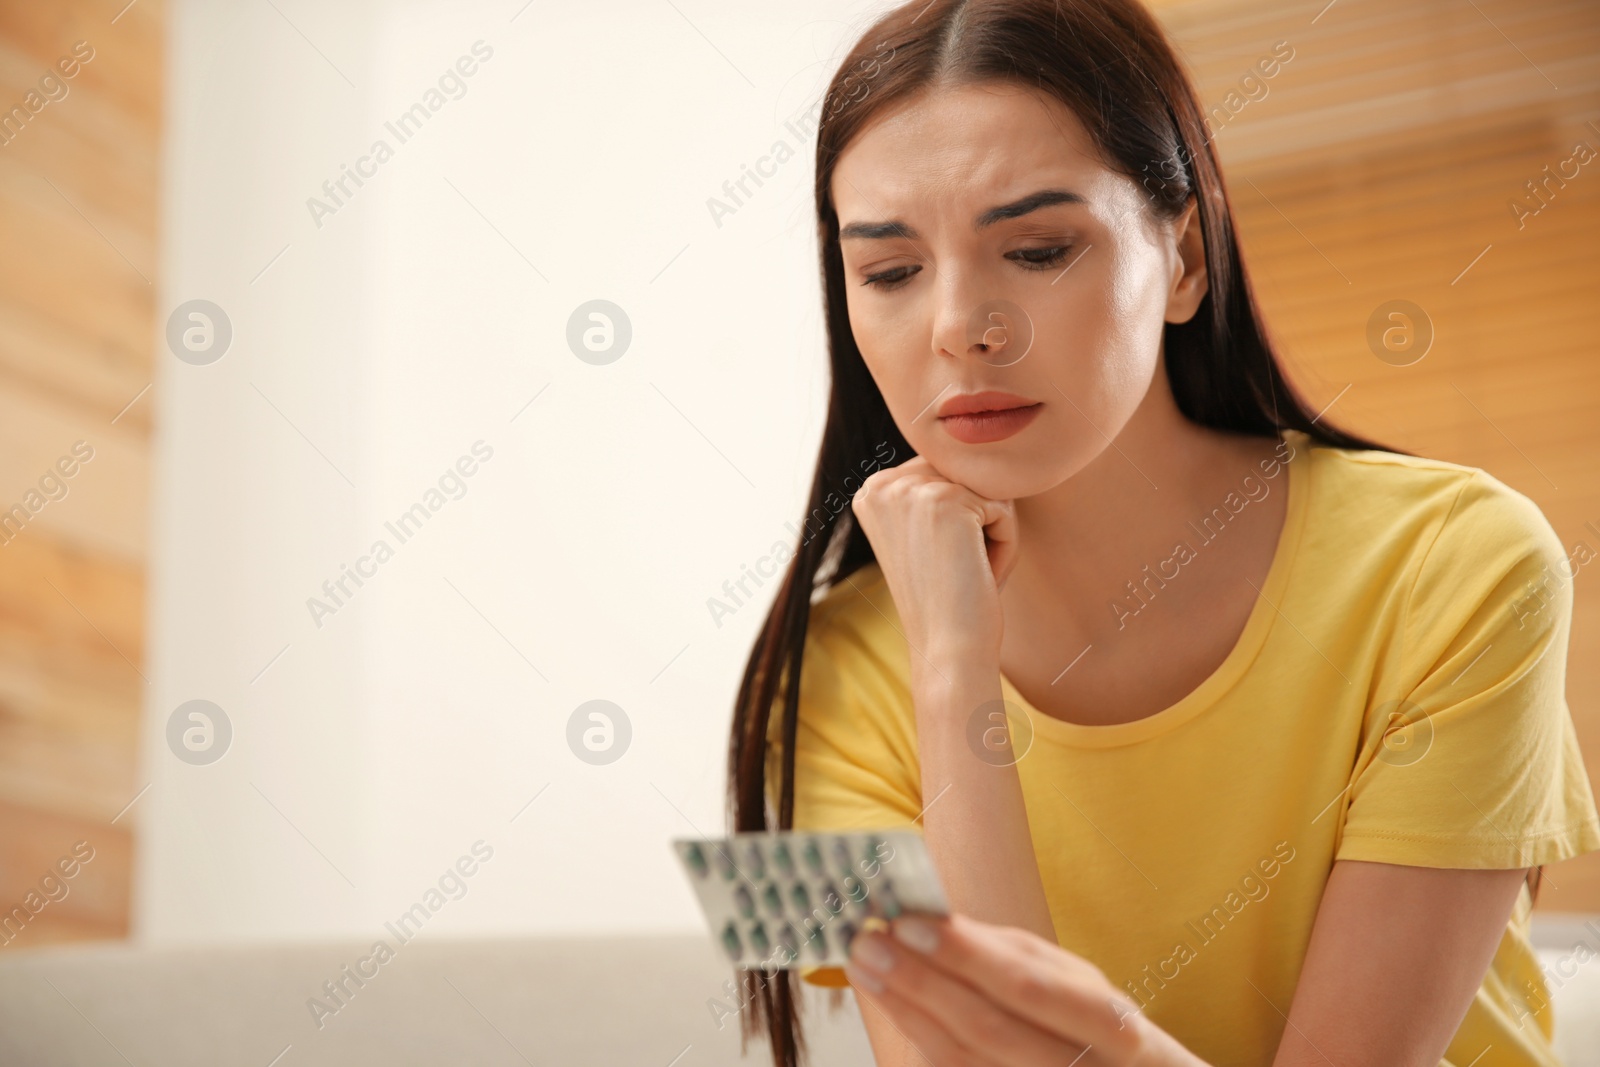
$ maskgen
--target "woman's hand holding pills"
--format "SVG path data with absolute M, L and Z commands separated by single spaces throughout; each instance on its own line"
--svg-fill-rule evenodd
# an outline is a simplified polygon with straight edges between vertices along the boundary
M 1004 620 L 998 594 L 1017 560 L 1017 523 L 1012 502 L 989 500 L 940 475 L 925 458 L 919 455 L 899 465 L 875 472 L 855 495 L 851 508 L 872 546 L 893 598 L 908 640 L 918 652 L 977 652 L 998 662 Z
M 1089 961 L 1027 931 L 989 924 L 959 914 L 946 917 L 907 915 L 893 920 L 890 934 L 864 931 L 853 940 L 846 972 L 859 996 L 884 1015 L 933 1067 L 1190 1067 L 1206 1065 L 1153 1023 Z

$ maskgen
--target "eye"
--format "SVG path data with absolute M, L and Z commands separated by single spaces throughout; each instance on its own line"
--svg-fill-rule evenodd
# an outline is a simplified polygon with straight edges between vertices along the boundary
M 1060 264 L 1072 250 L 1072 246 L 1054 246 L 1052 247 L 1021 249 L 1009 254 L 1007 258 L 1012 258 L 1026 269 L 1037 270 L 1046 270 Z
M 902 266 L 867 276 L 861 284 L 878 288 L 884 291 L 892 290 L 898 288 L 907 282 L 912 274 L 920 270 L 918 266 Z
M 1006 255 L 1025 269 L 1039 271 L 1051 269 L 1061 264 L 1074 249 L 1071 245 L 1020 249 Z M 920 266 L 909 265 L 894 268 L 867 276 L 861 284 L 887 291 L 896 289 L 907 283 L 911 276 L 920 271 Z

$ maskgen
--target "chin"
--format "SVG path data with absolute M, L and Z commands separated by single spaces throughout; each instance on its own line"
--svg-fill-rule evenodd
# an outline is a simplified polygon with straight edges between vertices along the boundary
M 1091 449 L 1032 442 L 1024 434 L 1013 440 L 989 445 L 969 445 L 956 442 L 942 442 L 941 447 L 921 452 L 940 474 L 982 496 L 994 500 L 1015 500 L 1044 493 L 1056 487 L 1086 466 L 1094 457 Z

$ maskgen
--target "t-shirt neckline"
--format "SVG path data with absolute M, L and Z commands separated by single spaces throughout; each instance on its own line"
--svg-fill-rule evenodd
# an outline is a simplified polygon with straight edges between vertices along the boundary
M 1100 725 L 1077 724 L 1054 718 L 1034 708 L 1001 671 L 1002 699 L 1023 709 L 1031 723 L 1036 737 L 1071 746 L 1093 748 L 1113 747 L 1135 743 L 1169 731 L 1197 716 L 1236 683 L 1257 656 L 1279 614 L 1301 538 L 1311 494 L 1310 472 L 1300 468 L 1308 467 L 1313 443 L 1307 435 L 1291 430 L 1296 454 L 1282 465 L 1288 469 L 1286 514 L 1267 574 L 1236 643 L 1220 664 L 1195 688 L 1170 706 L 1131 722 Z

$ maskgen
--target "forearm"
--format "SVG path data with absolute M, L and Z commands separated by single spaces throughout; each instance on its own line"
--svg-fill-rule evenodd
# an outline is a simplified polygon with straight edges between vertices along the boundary
M 929 851 L 946 889 L 952 910 L 990 923 L 1024 928 L 1056 944 L 1056 936 L 1037 864 L 1017 768 L 1009 760 L 989 762 L 979 758 L 967 741 L 969 724 L 982 706 L 1001 707 L 999 664 L 968 653 L 932 655 L 929 659 L 912 654 L 912 689 L 917 722 L 923 802 L 927 806 L 922 820 Z

